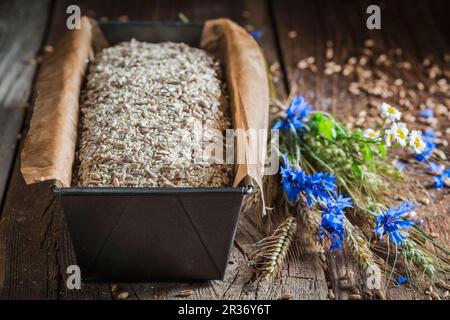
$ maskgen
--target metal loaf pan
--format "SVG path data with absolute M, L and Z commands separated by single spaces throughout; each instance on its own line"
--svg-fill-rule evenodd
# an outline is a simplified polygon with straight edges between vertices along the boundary
M 52 188 L 60 198 L 70 233 L 77 260 L 84 281 L 130 281 L 134 282 L 149 281 L 193 281 L 223 279 L 235 233 L 238 218 L 244 195 L 252 191 L 252 186 L 246 187 L 200 188 Z M 111 45 L 134 38 L 141 41 L 152 42 L 170 41 L 177 42 L 184 42 L 192 46 L 199 46 L 203 24 L 148 22 L 100 22 L 99 26 Z

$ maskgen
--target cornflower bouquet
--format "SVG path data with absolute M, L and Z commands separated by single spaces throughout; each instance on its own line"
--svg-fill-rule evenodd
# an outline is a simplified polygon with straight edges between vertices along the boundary
M 380 281 L 383 274 L 389 281 L 395 273 L 399 279 L 419 280 L 423 274 L 433 277 L 440 271 L 446 272 L 450 271 L 449 251 L 438 243 L 415 223 L 412 218 L 419 204 L 411 201 L 396 202 L 392 195 L 401 195 L 406 182 L 404 175 L 393 163 L 388 151 L 392 148 L 405 148 L 414 154 L 418 161 L 426 162 L 433 166 L 429 160 L 434 147 L 432 133 L 409 129 L 401 121 L 401 112 L 385 102 L 379 107 L 382 123 L 378 128 L 348 130 L 329 113 L 317 110 L 301 96 L 293 96 L 283 116 L 275 120 L 273 129 L 280 129 L 279 156 L 282 164 L 279 172 L 282 194 L 280 206 L 288 217 L 272 235 L 258 243 L 259 248 L 255 255 L 255 263 L 265 276 L 272 276 L 277 273 L 293 240 L 293 232 L 297 227 L 297 219 L 304 223 L 307 228 L 317 236 L 318 244 L 329 250 L 341 250 L 346 243 L 359 262 L 368 271 L 368 276 L 373 275 Z M 450 171 L 440 168 L 440 174 L 435 177 L 435 187 L 450 176 Z M 392 256 L 396 257 L 393 264 L 388 262 Z

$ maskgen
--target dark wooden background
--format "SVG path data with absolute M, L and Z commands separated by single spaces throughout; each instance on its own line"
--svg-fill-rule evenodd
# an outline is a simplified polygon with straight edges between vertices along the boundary
M 66 7 L 71 4 L 79 4 L 83 13 L 96 18 L 143 20 L 178 20 L 178 13 L 183 12 L 192 22 L 221 17 L 227 17 L 250 29 L 264 31 L 260 42 L 269 64 L 273 66 L 280 79 L 275 84 L 279 98 L 284 98 L 294 85 L 298 92 L 308 97 L 318 108 L 330 110 L 341 117 L 358 114 L 358 107 L 367 103 L 368 97 L 363 95 L 356 97 L 346 92 L 347 84 L 340 74 L 329 77 L 296 67 L 299 60 L 309 56 L 322 57 L 327 41 L 333 41 L 336 55 L 344 57 L 362 45 L 367 36 L 373 38 L 382 46 L 402 48 L 415 61 L 421 61 L 428 52 L 440 56 L 449 52 L 450 27 L 448 22 L 446 1 L 381 1 L 291 0 L 203 1 L 199 0 L 177 1 L 170 0 L 154 1 L 129 0 L 125 1 L 3 0 L 0 4 L 0 284 L 0 298 L 39 299 L 115 299 L 121 292 L 129 292 L 129 299 L 179 299 L 181 290 L 192 289 L 194 293 L 187 298 L 226 299 L 280 299 L 283 295 L 298 299 L 327 299 L 331 289 L 337 299 L 346 299 L 356 292 L 365 298 L 370 298 L 365 289 L 364 274 L 348 252 L 327 255 L 324 262 L 303 231 L 299 240 L 301 252 L 300 259 L 287 264 L 279 278 L 273 281 L 258 279 L 248 264 L 249 245 L 263 238 L 249 214 L 241 217 L 225 280 L 199 284 L 173 283 L 119 284 L 118 288 L 110 284 L 83 284 L 82 290 L 67 290 L 65 284 L 67 266 L 76 263 L 61 207 L 45 184 L 26 186 L 20 174 L 19 150 L 32 108 L 34 79 L 43 53 L 56 44 L 66 30 Z M 434 231 L 439 232 L 448 243 L 449 234 L 448 219 L 450 198 L 447 191 L 437 202 L 443 210 L 429 220 L 431 226 L 436 222 Z M 382 30 L 371 31 L 365 27 L 367 6 L 376 2 L 382 6 Z M 390 298 L 415 298 L 424 296 L 406 287 L 389 290 Z M 326 58 L 318 58 L 317 66 L 322 69 Z M 343 278 L 351 285 L 341 286 Z M 296 37 L 288 36 L 293 29 L 296 33 Z

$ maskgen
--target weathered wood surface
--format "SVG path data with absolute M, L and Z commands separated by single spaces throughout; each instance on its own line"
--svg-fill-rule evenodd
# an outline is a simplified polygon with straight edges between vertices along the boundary
M 109 299 L 124 291 L 130 292 L 130 298 L 153 299 L 175 298 L 182 288 L 194 289 L 192 298 L 215 299 L 219 298 L 268 299 L 279 299 L 282 293 L 288 293 L 299 299 L 325 299 L 327 291 L 324 275 L 319 265 L 317 256 L 306 247 L 301 264 L 288 266 L 279 280 L 274 283 L 257 279 L 248 265 L 247 255 L 250 249 L 248 245 L 262 238 L 263 234 L 257 231 L 251 219 L 242 218 L 225 281 L 199 284 L 121 284 L 119 291 L 112 293 L 108 284 L 88 284 L 83 286 L 82 290 L 67 290 L 65 284 L 65 270 L 68 265 L 74 264 L 75 260 L 64 218 L 58 203 L 48 190 L 46 185 L 25 186 L 19 171 L 19 161 L 16 162 L 0 225 L 0 262 L 3 272 L 0 276 L 1 292 L 0 296 L 5 298 L 64 299 L 84 298 Z M 133 20 L 178 20 L 178 13 L 182 12 L 192 20 L 201 20 L 223 16 L 227 16 L 243 25 L 253 25 L 256 29 L 265 31 L 261 42 L 269 63 L 277 62 L 277 55 L 267 3 L 263 1 L 248 1 L 231 7 L 227 1 L 215 2 L 212 7 L 207 1 L 187 1 L 177 4 L 161 1 L 149 3 L 145 1 L 109 1 L 107 6 L 101 1 L 78 2 L 83 12 L 95 17 L 114 19 L 126 17 Z M 65 8 L 73 1 L 57 1 L 53 11 L 48 43 L 53 46 L 64 32 Z M 285 96 L 281 80 L 277 86 L 279 97 Z
M 373 98 L 366 94 L 353 95 L 348 91 L 348 87 L 353 78 L 344 77 L 340 72 L 330 75 L 324 75 L 325 64 L 330 60 L 342 64 L 364 47 L 364 41 L 369 38 L 375 40 L 375 45 L 381 52 L 401 48 L 412 65 L 415 75 L 404 80 L 413 87 L 418 81 L 424 81 L 421 70 L 422 60 L 429 54 L 433 54 L 440 61 L 444 54 L 449 52 L 449 34 L 439 9 L 445 8 L 444 1 L 418 1 L 412 6 L 411 2 L 395 1 L 358 1 L 349 6 L 347 1 L 317 0 L 319 1 L 273 1 L 273 8 L 282 56 L 290 87 L 298 87 L 297 92 L 309 98 L 316 108 L 329 111 L 339 118 L 346 121 L 352 116 L 356 118 L 360 111 L 367 110 L 371 105 Z M 336 299 L 346 299 L 357 291 L 365 298 L 365 273 L 348 251 L 344 249 L 344 253 L 327 254 L 328 274 Z M 441 235 L 439 240 L 448 245 L 450 227 L 448 191 L 433 192 L 434 198 L 426 213 L 427 225 L 431 231 L 438 229 Z M 372 4 L 378 4 L 382 9 L 381 30 L 369 30 L 366 26 L 366 8 Z M 389 290 L 390 298 L 405 299 L 425 297 L 421 294 L 402 287 Z M 313 56 L 318 71 L 299 69 L 298 61 Z M 325 58 L 327 45 L 333 47 L 334 55 L 332 59 Z M 448 118 L 436 129 L 445 130 L 449 123 Z M 344 278 L 344 288 L 350 283 L 352 289 L 340 289 Z M 296 31 L 296 36 L 292 37 L 292 31 Z M 386 69 L 387 73 L 396 71 Z M 401 74 L 397 77 L 403 78 L 405 74 Z
M 288 263 L 277 280 L 271 282 L 257 278 L 248 263 L 248 255 L 253 249 L 248 245 L 261 239 L 265 235 L 258 229 L 256 219 L 251 215 L 241 216 L 225 280 L 206 283 L 159 283 L 119 284 L 119 290 L 111 284 L 84 284 L 81 290 L 67 290 L 65 283 L 67 266 L 76 263 L 64 217 L 58 202 L 50 192 L 46 184 L 26 186 L 19 172 L 20 162 L 16 159 L 0 221 L 0 298 L 39 299 L 114 299 L 122 292 L 129 292 L 129 299 L 183 299 L 177 295 L 184 289 L 193 289 L 193 294 L 187 299 L 278 299 L 284 294 L 289 294 L 295 299 L 327 299 L 329 286 L 338 298 L 346 300 L 352 291 L 341 289 L 340 284 L 343 276 L 364 295 L 364 275 L 348 251 L 341 254 L 328 254 L 325 266 L 320 260 L 320 255 L 307 237 L 307 232 L 300 226 L 298 243 L 301 253 L 299 258 Z M 274 83 L 280 98 L 285 98 L 290 87 L 298 86 L 298 92 L 310 98 L 318 108 L 331 110 L 336 113 L 339 105 L 340 115 L 357 114 L 366 101 L 364 97 L 356 98 L 348 94 L 344 88 L 342 77 L 335 75 L 329 77 L 296 69 L 298 60 L 309 56 L 322 57 L 318 62 L 318 67 L 323 67 L 325 42 L 331 39 L 335 45 L 335 53 L 342 58 L 361 45 L 369 31 L 365 27 L 365 13 L 366 3 L 345 7 L 340 1 L 274 1 L 250 0 L 241 2 L 194 0 L 175 2 L 166 0 L 158 1 L 94 1 L 80 1 L 58 0 L 53 6 L 47 43 L 54 46 L 65 31 L 66 7 L 71 4 L 79 4 L 82 12 L 96 18 L 143 20 L 178 20 L 178 13 L 182 12 L 192 21 L 225 16 L 231 18 L 247 28 L 264 31 L 260 42 L 269 63 L 278 74 L 279 80 Z M 420 60 L 422 53 L 419 48 L 423 42 L 441 53 L 448 49 L 448 39 L 443 32 L 446 20 L 443 14 L 438 14 L 440 23 L 432 23 L 427 5 L 422 4 L 426 19 L 415 28 L 420 37 L 413 33 L 408 37 L 404 37 L 405 30 L 397 31 L 393 16 L 403 12 L 401 6 L 389 7 L 389 18 L 383 17 L 383 27 L 389 28 L 389 32 L 375 31 L 376 35 L 391 45 L 402 45 Z M 436 201 L 433 213 L 427 218 L 434 231 L 440 233 L 448 242 L 448 195 L 444 195 Z M 410 291 L 401 289 L 391 293 L 394 298 L 414 297 Z M 418 21 L 416 9 L 408 9 L 408 21 Z M 287 37 L 290 30 L 297 31 L 297 37 Z M 434 14 L 439 3 L 430 7 Z M 434 30 L 432 38 L 427 30 Z M 403 20 L 397 23 L 405 28 Z
M 0 2 L 0 207 L 13 162 L 19 135 L 27 105 L 37 64 L 34 58 L 41 46 L 47 22 L 50 0 L 32 2 L 24 0 L 16 1 L 9 0 Z

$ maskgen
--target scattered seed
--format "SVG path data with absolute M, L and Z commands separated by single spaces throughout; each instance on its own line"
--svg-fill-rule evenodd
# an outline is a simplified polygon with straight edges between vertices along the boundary
M 362 300 L 362 296 L 358 294 L 352 294 L 348 296 L 348 300 Z
M 122 15 L 118 17 L 117 20 L 123 22 L 127 22 L 129 21 L 129 17 L 126 15 Z
M 300 60 L 297 65 L 299 69 L 304 69 L 308 68 L 308 63 L 304 60 Z
M 335 295 L 332 289 L 329 289 L 328 292 L 328 296 L 329 300 L 335 300 Z
M 129 295 L 129 293 L 127 292 L 121 292 L 117 297 L 117 299 L 121 300 L 125 300 L 128 299 Z
M 286 293 L 282 293 L 281 298 L 281 300 L 289 300 L 293 298 L 293 295 L 287 292 Z
M 111 288 L 111 292 L 114 293 L 118 291 L 119 287 L 119 285 L 117 284 L 112 284 Z
M 288 32 L 288 38 L 293 39 L 297 37 L 297 32 L 293 30 L 292 30 Z
M 366 47 L 370 47 L 370 48 L 374 46 L 375 45 L 375 41 L 372 39 L 366 39 L 364 44 L 365 44 Z
M 430 236 L 431 237 L 436 239 L 439 238 L 439 234 L 434 232 L 433 232 L 429 234 Z
M 448 284 L 442 280 L 438 280 L 436 283 L 437 286 L 445 290 L 450 291 L 450 284 Z
M 52 53 L 54 51 L 54 47 L 50 45 L 46 45 L 43 47 L 43 51 L 47 53 Z
M 182 290 L 175 296 L 180 297 L 188 297 L 192 295 L 193 294 L 193 290 L 189 289 L 184 289 L 186 290 Z
M 355 57 L 350 57 L 348 61 L 349 64 L 351 65 L 355 65 L 357 62 L 357 58 Z
M 331 48 L 327 48 L 326 51 L 326 57 L 329 61 L 330 60 L 333 58 L 333 49 Z
M 434 292 L 430 292 L 430 296 L 431 296 L 433 300 L 441 300 L 440 296 L 435 292 L 433 291 Z
M 315 58 L 313 56 L 309 56 L 311 57 L 306 58 L 306 62 L 309 64 L 311 64 L 315 63 Z

